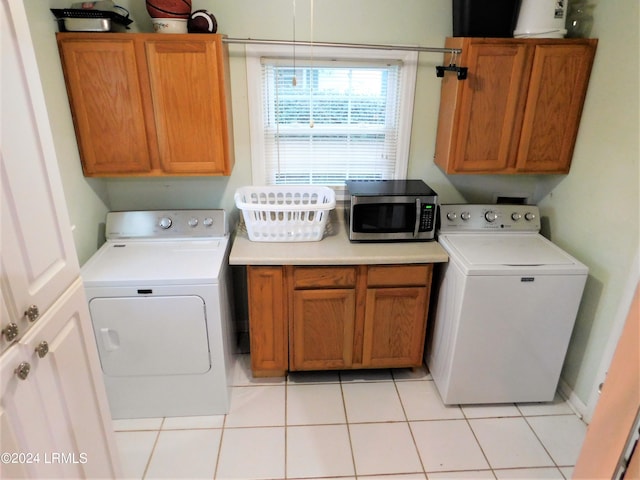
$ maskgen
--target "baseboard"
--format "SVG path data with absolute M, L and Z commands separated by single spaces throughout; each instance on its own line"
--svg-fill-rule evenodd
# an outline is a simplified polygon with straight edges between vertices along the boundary
M 587 423 L 591 419 L 586 419 L 587 411 L 588 413 L 587 405 L 576 395 L 571 387 L 561 378 L 558 387 L 558 391 L 561 395 L 566 401 L 569 406 L 574 412 L 577 416 Z

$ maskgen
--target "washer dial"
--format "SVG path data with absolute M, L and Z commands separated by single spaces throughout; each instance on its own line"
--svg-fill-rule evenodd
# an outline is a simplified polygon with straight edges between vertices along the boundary
M 169 229 L 172 225 L 172 221 L 170 217 L 162 217 L 159 221 L 159 226 L 163 229 Z
M 487 222 L 492 223 L 498 218 L 498 217 L 497 213 L 491 210 L 489 210 L 484 215 Z

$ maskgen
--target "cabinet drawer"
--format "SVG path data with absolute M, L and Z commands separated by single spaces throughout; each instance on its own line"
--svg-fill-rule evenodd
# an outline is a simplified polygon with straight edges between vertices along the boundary
M 347 267 L 296 267 L 293 272 L 293 276 L 294 288 L 298 289 L 311 288 L 329 288 L 354 287 L 356 283 L 356 278 L 357 270 L 355 266 Z
M 367 286 L 398 286 L 427 285 L 430 283 L 431 265 L 380 265 L 378 266 L 371 266 L 368 268 L 367 281 Z

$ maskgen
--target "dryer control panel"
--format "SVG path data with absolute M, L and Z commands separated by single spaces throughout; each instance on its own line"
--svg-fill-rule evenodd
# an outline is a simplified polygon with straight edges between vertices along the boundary
M 225 209 L 205 209 L 201 210 L 176 210 L 108 212 L 106 220 L 106 239 L 143 238 L 147 239 L 160 238 L 195 238 L 222 237 L 230 233 Z
M 496 231 L 531 232 L 539 232 L 541 224 L 538 206 L 530 205 L 486 204 L 441 204 L 439 212 L 439 231 L 449 233 L 459 231 L 469 232 Z

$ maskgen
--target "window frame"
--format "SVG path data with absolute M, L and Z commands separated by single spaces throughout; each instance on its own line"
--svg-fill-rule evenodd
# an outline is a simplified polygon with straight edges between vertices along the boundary
M 407 173 L 415 96 L 415 87 L 417 74 L 418 52 L 410 50 L 387 50 L 316 46 L 255 44 L 246 44 L 246 65 L 251 157 L 252 185 L 262 186 L 266 184 L 264 129 L 264 115 L 262 91 L 262 58 L 277 58 L 300 59 L 300 65 L 307 65 L 315 60 L 320 64 L 329 59 L 335 59 L 343 61 L 353 60 L 390 61 L 401 63 L 401 71 L 400 87 L 403 97 L 399 102 L 400 107 L 398 129 L 398 135 L 394 178 L 406 178 Z M 340 194 L 344 190 L 344 186 L 329 185 Z

